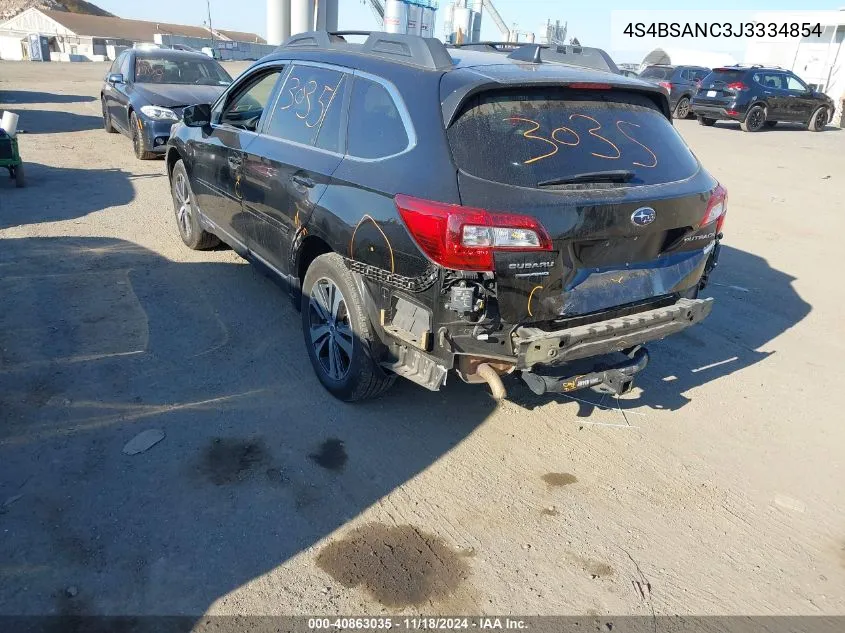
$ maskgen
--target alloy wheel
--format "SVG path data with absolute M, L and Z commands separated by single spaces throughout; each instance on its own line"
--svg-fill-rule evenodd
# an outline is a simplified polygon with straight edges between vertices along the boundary
M 824 107 L 817 115 L 814 122 L 815 128 L 818 131 L 822 130 L 827 124 L 828 120 L 828 110 Z
M 182 233 L 185 240 L 190 240 L 192 231 L 191 220 L 191 200 L 189 191 L 187 181 L 183 173 L 177 173 L 175 178 L 174 189 L 178 207 L 176 213 L 179 228 Z
M 690 103 L 688 99 L 683 99 L 678 103 L 676 111 L 677 113 L 677 118 L 681 119 L 685 119 L 688 117 L 690 110 Z
M 764 113 L 762 109 L 758 108 L 753 108 L 749 115 L 749 127 L 754 130 L 759 129 L 763 125 L 764 121 Z
M 353 351 L 353 335 L 346 300 L 337 285 L 330 279 L 324 277 L 317 280 L 310 293 L 309 310 L 310 336 L 316 357 L 322 368 L 329 377 L 336 381 L 342 380 L 349 372 Z

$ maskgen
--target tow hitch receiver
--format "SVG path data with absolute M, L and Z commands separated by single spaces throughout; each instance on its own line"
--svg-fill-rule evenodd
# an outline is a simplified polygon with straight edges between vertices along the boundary
M 606 387 L 609 392 L 621 395 L 630 391 L 633 386 L 634 376 L 646 368 L 649 360 L 648 351 L 641 345 L 624 352 L 630 359 L 599 371 L 562 378 L 541 375 L 526 371 L 521 372 L 522 379 L 535 394 L 540 395 L 547 393 L 565 393 L 599 385 Z

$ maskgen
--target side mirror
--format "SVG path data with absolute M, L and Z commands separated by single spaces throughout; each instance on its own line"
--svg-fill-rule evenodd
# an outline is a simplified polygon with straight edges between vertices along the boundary
M 119 73 L 110 73 L 107 79 L 108 83 L 113 84 L 121 84 L 125 83 L 123 74 Z
M 211 121 L 211 106 L 208 104 L 200 104 L 186 107 L 183 111 L 183 121 L 186 126 L 191 127 L 204 127 L 209 125 Z

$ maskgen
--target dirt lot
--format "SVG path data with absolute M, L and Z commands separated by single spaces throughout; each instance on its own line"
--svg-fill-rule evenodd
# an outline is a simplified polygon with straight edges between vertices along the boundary
M 831 129 L 819 134 L 780 128 L 752 135 L 725 124 L 709 129 L 685 120 L 677 125 L 699 158 L 731 191 L 725 248 L 711 289 L 717 307 L 703 326 L 652 347 L 652 363 L 635 391 L 617 404 L 590 392 L 571 398 L 539 399 L 513 381 L 508 402 L 496 408 L 484 389 L 453 381 L 439 394 L 402 382 L 379 401 L 349 406 L 327 397 L 308 365 L 297 314 L 281 290 L 227 249 L 196 254 L 183 247 L 177 235 L 163 162 L 136 162 L 127 138 L 102 132 L 97 96 L 105 66 L 0 63 L 0 107 L 19 111 L 29 188 L 0 183 L 0 614 L 80 613 L 135 614 L 264 613 L 845 614 L 845 428 L 842 415 L 844 268 L 845 131 Z M 165 431 L 165 439 L 140 455 L 123 455 L 124 443 L 149 428 Z

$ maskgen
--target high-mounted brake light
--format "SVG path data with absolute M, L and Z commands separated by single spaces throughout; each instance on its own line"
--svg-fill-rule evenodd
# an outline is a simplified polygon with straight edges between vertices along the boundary
M 747 85 L 741 81 L 729 83 L 726 86 L 727 89 L 735 91 L 746 91 L 749 89 Z
M 704 228 L 716 221 L 715 233 L 722 233 L 722 228 L 725 220 L 727 209 L 727 191 L 722 185 L 718 184 L 712 192 L 708 203 L 706 212 L 698 228 Z
M 611 85 L 606 83 L 586 82 L 576 82 L 568 84 L 568 87 L 574 89 L 588 89 L 605 90 L 609 90 L 613 87 Z
M 394 199 L 396 207 L 413 238 L 429 258 L 444 267 L 457 270 L 488 271 L 494 268 L 493 252 L 498 250 L 513 251 L 546 251 L 552 249 L 552 243 L 546 231 L 536 218 L 516 214 L 492 212 L 482 209 L 431 201 L 398 194 Z

